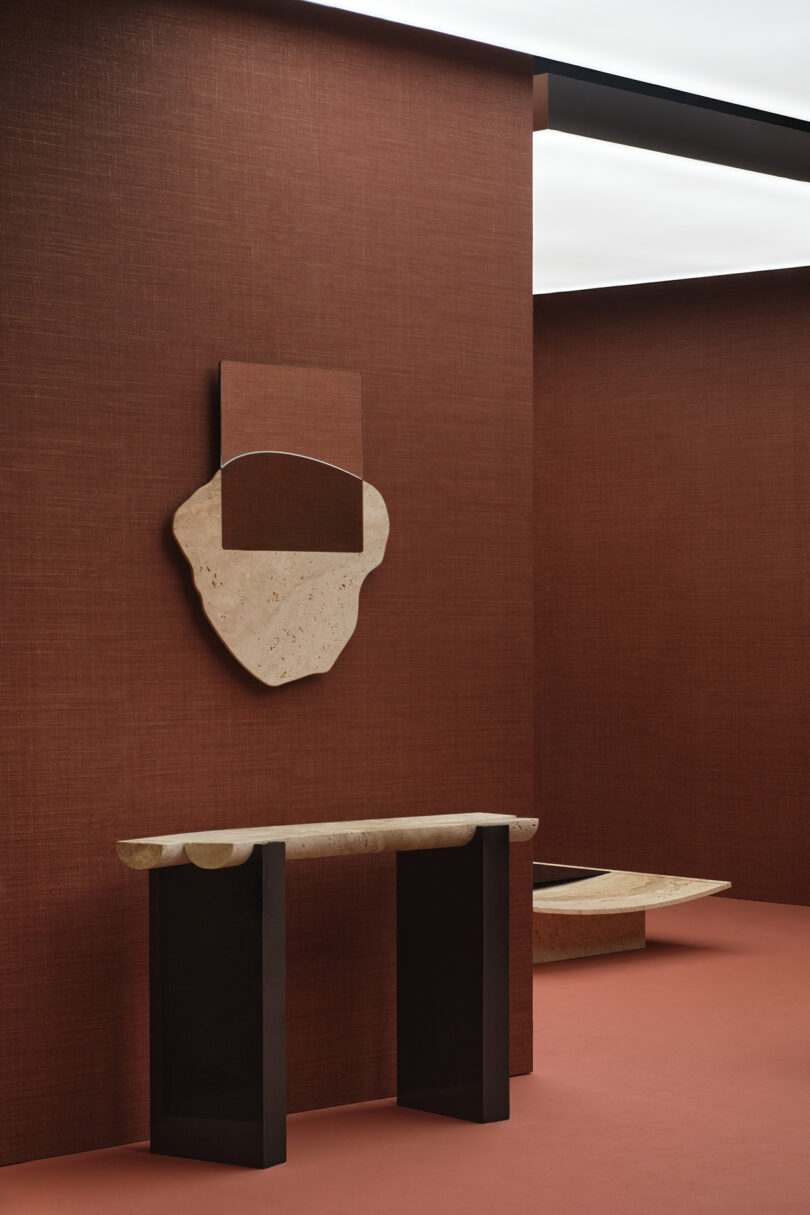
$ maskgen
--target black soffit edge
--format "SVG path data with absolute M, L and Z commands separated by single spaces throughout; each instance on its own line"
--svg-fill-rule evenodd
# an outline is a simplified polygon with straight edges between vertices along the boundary
M 802 181 L 810 181 L 810 123 L 786 117 L 546 59 L 534 59 L 534 130 L 548 129 Z

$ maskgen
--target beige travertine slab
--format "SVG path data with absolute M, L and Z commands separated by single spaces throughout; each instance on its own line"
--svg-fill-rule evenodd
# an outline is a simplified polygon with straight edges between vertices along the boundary
M 599 876 L 536 890 L 533 894 L 533 911 L 538 914 L 546 912 L 563 915 L 605 915 L 648 910 L 702 898 L 730 888 L 729 882 L 625 871 L 602 872 L 594 869 Z M 563 870 L 567 866 L 554 866 Z
M 580 916 L 548 913 L 538 914 L 533 917 L 533 964 L 543 963 L 643 949 L 646 943 L 645 926 L 646 915 L 644 910 L 607 916 Z
M 277 686 L 309 675 L 329 671 L 354 632 L 357 623 L 360 590 L 366 575 L 382 561 L 390 527 L 383 496 L 367 482 L 363 487 L 364 551 L 360 553 L 334 552 L 292 552 L 222 549 L 221 476 L 218 471 L 209 483 L 197 490 L 174 514 L 173 532 L 189 563 L 206 616 L 230 652 L 249 671 L 266 685 Z
M 147 869 L 182 864 L 190 861 L 201 868 L 216 869 L 241 864 L 250 856 L 254 845 L 280 841 L 285 843 L 287 860 L 461 846 L 471 841 L 478 826 L 508 825 L 510 843 L 526 841 L 536 834 L 538 819 L 486 813 L 443 815 L 388 818 L 209 831 L 119 841 L 116 846 L 119 858 L 132 869 Z

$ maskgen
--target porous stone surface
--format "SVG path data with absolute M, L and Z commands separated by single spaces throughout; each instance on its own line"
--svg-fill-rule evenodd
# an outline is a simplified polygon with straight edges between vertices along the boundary
M 305 676 L 329 671 L 354 632 L 357 623 L 360 590 L 368 573 L 382 562 L 389 532 L 389 518 L 381 493 L 366 482 L 363 487 L 364 551 L 359 553 L 230 550 L 222 549 L 221 476 L 219 472 L 195 493 L 175 513 L 173 525 L 174 536 L 189 563 L 206 617 L 234 657 L 254 676 L 269 686 L 278 686 Z
M 537 964 L 641 949 L 645 948 L 645 911 L 639 911 L 608 916 L 576 916 L 560 914 L 534 914 L 533 919 L 533 963 Z
M 595 871 L 597 876 L 565 882 L 549 888 L 540 888 L 533 892 L 533 910 L 535 914 L 550 913 L 577 916 L 602 916 L 649 910 L 702 898 L 730 888 L 730 882 L 627 871 L 614 870 L 606 872 Z M 556 866 L 562 874 L 566 866 Z
M 190 862 L 206 869 L 229 867 L 243 863 L 250 856 L 255 845 L 284 841 L 286 860 L 306 859 L 462 846 L 469 843 L 480 826 L 507 826 L 510 843 L 524 842 L 532 838 L 538 827 L 538 819 L 485 812 L 444 814 L 229 829 L 149 837 L 117 841 L 118 857 L 132 869 L 145 869 L 173 866 Z

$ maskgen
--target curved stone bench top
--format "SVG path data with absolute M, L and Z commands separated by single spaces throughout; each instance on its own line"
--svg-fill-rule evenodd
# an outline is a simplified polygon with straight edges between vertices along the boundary
M 469 813 L 399 818 L 388 818 L 208 831 L 119 841 L 116 845 L 119 858 L 130 868 L 141 870 L 177 865 L 190 862 L 204 869 L 218 869 L 242 864 L 251 855 L 254 845 L 275 842 L 285 842 L 287 860 L 462 846 L 470 842 L 478 826 L 499 825 L 508 826 L 510 843 L 526 841 L 536 834 L 538 819 L 491 813 Z
M 708 896 L 731 887 L 729 882 L 625 871 L 593 871 L 600 876 L 577 880 L 534 891 L 533 898 L 533 909 L 535 913 L 582 915 L 617 914 L 651 910 Z M 580 867 L 570 867 L 578 873 L 583 873 Z M 562 870 L 569 866 L 553 866 Z

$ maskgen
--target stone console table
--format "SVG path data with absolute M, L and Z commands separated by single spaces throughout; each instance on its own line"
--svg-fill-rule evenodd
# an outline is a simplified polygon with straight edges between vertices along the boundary
M 152 1152 L 264 1168 L 286 1159 L 285 866 L 290 860 L 384 852 L 397 852 L 397 1102 L 402 1105 L 479 1122 L 503 1120 L 509 1116 L 509 844 L 533 837 L 538 820 L 497 814 L 473 813 L 203 832 L 119 841 L 118 856 L 130 868 L 150 871 L 150 1008 L 151 1148 Z

